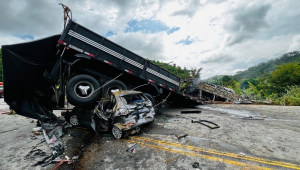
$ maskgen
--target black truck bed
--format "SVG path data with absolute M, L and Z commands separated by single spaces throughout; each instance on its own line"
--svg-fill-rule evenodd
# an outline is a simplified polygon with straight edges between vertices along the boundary
M 95 59 L 103 62 L 112 66 L 117 69 L 121 70 L 136 76 L 147 81 L 155 84 L 169 91 L 174 91 L 177 95 L 175 97 L 184 98 L 185 103 L 187 102 L 191 104 L 201 104 L 201 101 L 179 92 L 180 78 L 174 74 L 152 63 L 148 60 L 103 37 L 75 22 L 70 20 L 63 32 L 58 42 L 59 43 L 79 52 L 90 56 Z M 171 100 L 175 102 L 175 99 Z M 180 99 L 177 100 L 182 102 Z
M 163 88 L 168 91 L 172 91 L 177 95 L 172 95 L 172 101 L 182 102 L 194 105 L 197 104 L 201 104 L 201 101 L 179 92 L 180 81 L 179 77 L 160 67 L 152 63 L 148 60 L 103 37 L 84 27 L 75 22 L 70 20 L 67 25 L 62 34 L 58 42 L 58 43 L 84 54 L 88 55 L 95 59 L 110 65 L 117 69 L 124 71 L 147 81 L 155 84 Z

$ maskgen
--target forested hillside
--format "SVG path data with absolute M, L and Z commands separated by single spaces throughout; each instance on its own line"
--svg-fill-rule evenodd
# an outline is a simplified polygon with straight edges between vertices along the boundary
M 233 76 L 229 76 L 227 75 L 219 77 L 215 77 L 208 79 L 212 83 L 225 86 L 234 89 L 237 94 L 241 95 L 245 95 L 251 96 L 253 100 L 272 100 L 274 104 L 289 105 L 300 105 L 300 51 L 295 52 L 287 53 L 280 57 L 267 62 L 261 63 L 256 66 L 251 67 L 244 71 L 239 72 Z
M 151 60 L 151 62 L 165 69 L 178 76 L 182 79 L 186 79 L 191 77 L 194 78 L 200 78 L 200 70 L 201 72 L 202 68 L 196 69 L 198 68 L 192 68 L 189 70 L 184 67 L 184 68 L 179 67 L 181 66 L 176 66 L 176 64 L 164 63 L 159 61 L 153 60 Z
M 215 76 L 214 76 L 204 80 L 205 81 L 209 83 L 216 84 L 218 84 L 216 83 L 222 81 L 222 78 L 226 75 L 217 75 Z
M 297 51 L 293 52 L 287 53 L 280 57 L 275 59 L 270 60 L 266 62 L 261 63 L 255 66 L 253 66 L 244 71 L 240 71 L 235 74 L 234 76 L 229 76 L 233 79 L 238 80 L 250 79 L 254 79 L 269 73 L 273 71 L 277 68 L 277 66 L 287 63 L 300 63 L 300 51 Z M 222 83 L 224 75 L 217 75 L 215 76 L 214 76 L 204 80 L 205 81 L 210 82 L 208 83 L 218 84 Z
M 297 51 L 293 52 L 287 53 L 280 57 L 275 59 L 270 60 L 266 62 L 261 63 L 256 66 L 251 67 L 244 71 L 237 72 L 235 76 L 235 79 L 239 80 L 243 79 L 247 79 L 256 78 L 266 73 L 269 73 L 273 71 L 277 68 L 278 65 L 281 65 L 287 63 L 300 63 L 300 51 Z

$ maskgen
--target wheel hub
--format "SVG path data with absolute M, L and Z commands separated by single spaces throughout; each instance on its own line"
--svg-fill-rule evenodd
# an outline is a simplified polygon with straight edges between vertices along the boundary
M 114 126 L 112 130 L 112 132 L 114 136 L 115 137 L 119 139 L 122 137 L 122 130 L 121 130 L 116 126 Z
M 74 92 L 76 95 L 77 96 L 81 98 L 87 98 L 91 96 L 93 94 L 94 90 L 94 86 L 88 81 L 81 81 L 77 83 L 76 84 L 74 87 Z
M 81 86 L 81 85 L 78 87 L 82 94 L 84 95 L 88 95 L 88 90 L 91 88 L 88 86 Z
M 75 126 L 79 125 L 79 123 L 78 119 L 76 115 L 72 115 L 70 118 L 70 123 L 71 125 L 75 125 Z

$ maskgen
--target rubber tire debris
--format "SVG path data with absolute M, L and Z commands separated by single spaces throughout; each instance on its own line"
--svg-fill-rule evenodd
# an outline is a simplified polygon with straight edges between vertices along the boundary
M 201 120 L 201 119 L 197 121 L 191 120 L 192 123 L 198 123 L 210 128 L 210 129 L 214 129 L 219 128 L 221 127 L 217 124 L 213 122 L 205 120 Z M 210 124 L 215 125 L 213 126 L 207 125 Z M 208 124 L 204 124 L 207 123 L 208 123 Z M 204 122 L 206 123 L 203 123 Z
M 194 162 L 192 165 L 193 168 L 200 168 L 200 166 L 198 162 Z
M 178 140 L 187 136 L 189 135 L 187 134 L 185 134 L 181 136 L 175 135 L 176 136 Z
M 252 116 L 248 116 L 250 117 L 244 117 L 241 119 L 250 120 L 265 120 L 262 118 L 256 118 Z
M 191 113 L 201 113 L 201 111 L 197 110 L 199 111 L 181 111 L 182 114 Z

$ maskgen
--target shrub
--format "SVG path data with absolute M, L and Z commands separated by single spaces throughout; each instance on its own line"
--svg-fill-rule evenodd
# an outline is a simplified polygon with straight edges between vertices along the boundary
M 289 106 L 300 106 L 300 86 L 291 86 L 287 88 L 286 89 L 286 94 L 281 97 L 274 100 L 273 99 L 273 104 Z

